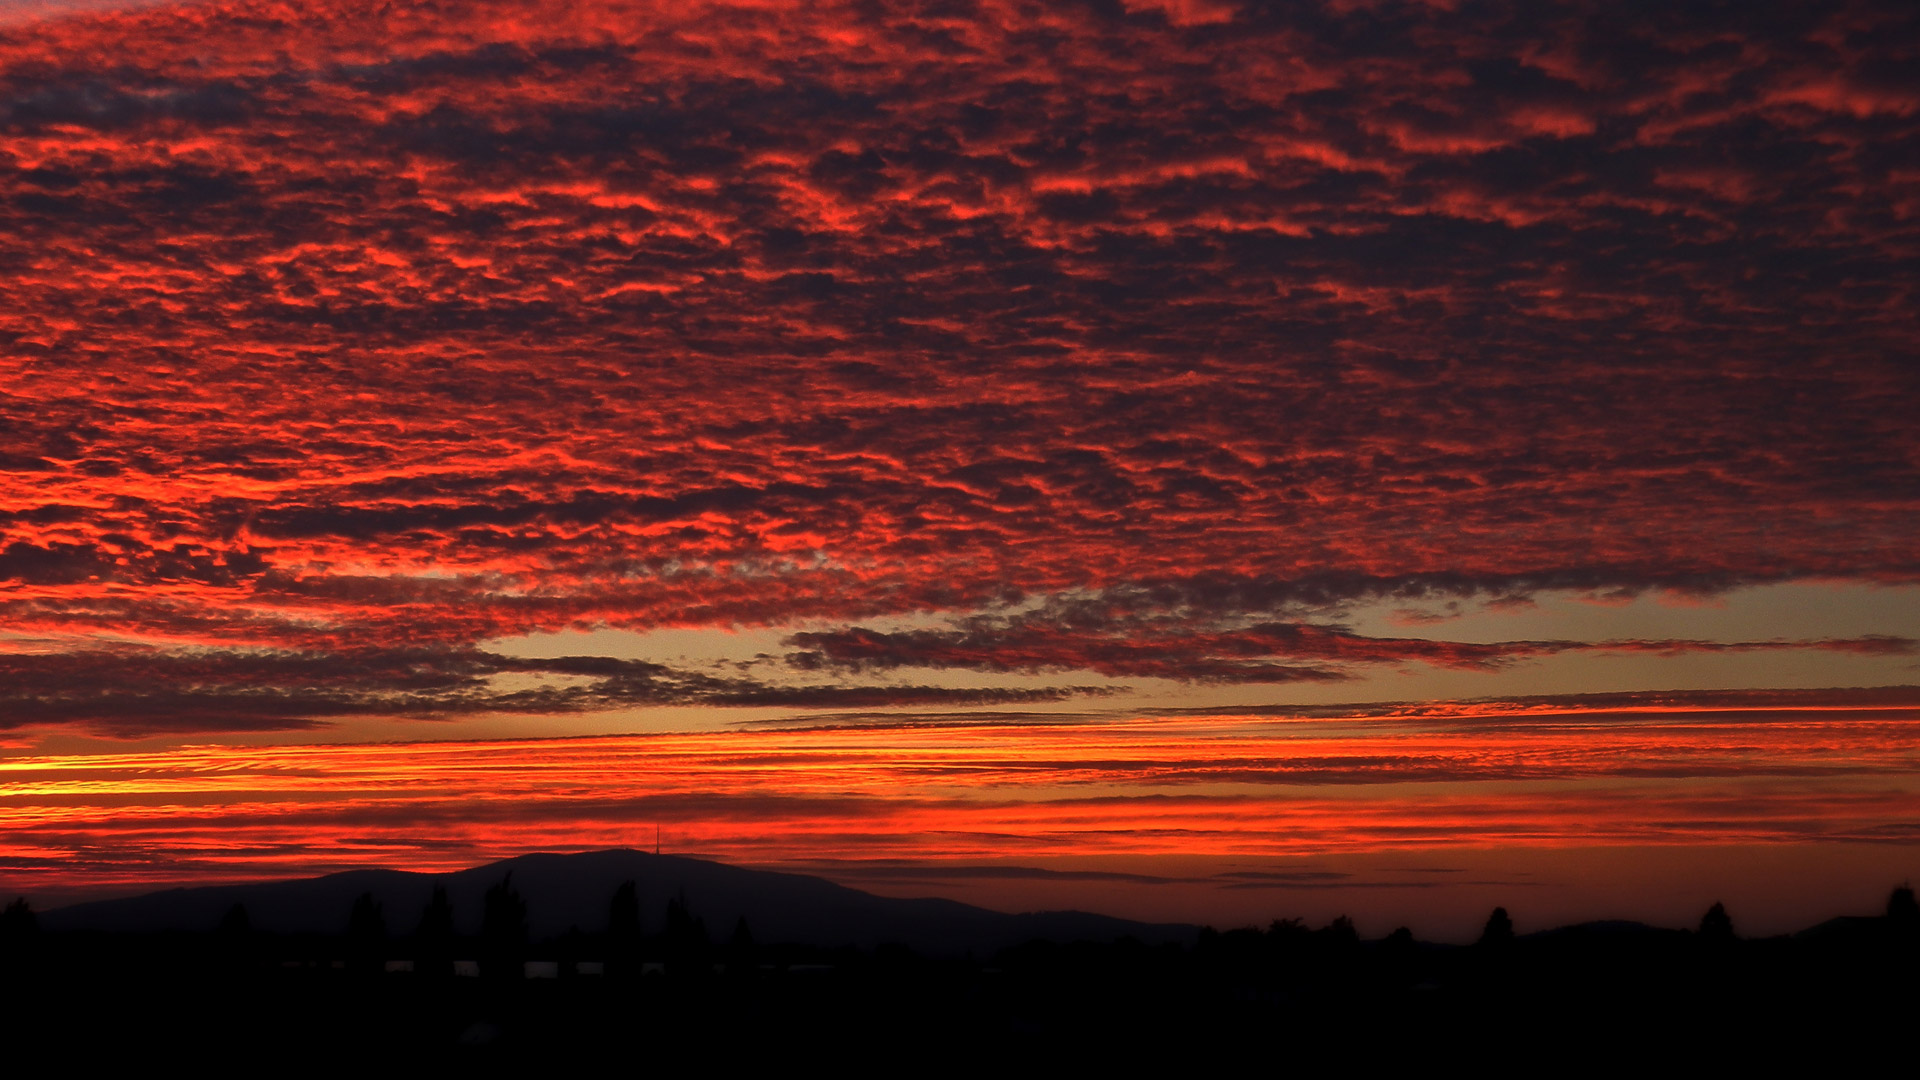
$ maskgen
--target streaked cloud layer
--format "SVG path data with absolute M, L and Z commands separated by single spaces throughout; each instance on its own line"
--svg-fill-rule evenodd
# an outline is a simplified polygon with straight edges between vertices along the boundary
M 1286 695 L 1404 670 L 1489 673 L 1603 657 L 1662 660 L 1649 692 L 1712 681 L 1675 674 L 1727 655 L 1829 656 L 1862 682 L 1913 683 L 1914 631 L 1783 619 L 1724 634 L 1448 634 L 1460 613 L 1515 611 L 1540 598 L 1708 600 L 1741 587 L 1920 587 L 1920 368 L 1913 292 L 1920 225 L 1920 19 L 1909 4 L 1320 3 L 539 4 L 166 4 L 0 26 L 0 735 L 22 754 L 50 739 L 367 738 L 374 722 L 518 716 L 563 735 L 582 717 L 678 709 L 1102 708 L 1142 683 L 1187 688 L 1198 708 L 1239 687 Z M 647 654 L 531 656 L 511 643 L 545 631 L 738 631 L 774 639 L 700 662 Z M 1399 609 L 1403 634 L 1355 614 Z
M 1416 849 L 1442 860 L 1480 849 L 1536 850 L 1631 845 L 1774 845 L 1789 872 L 1818 844 L 1889 844 L 1889 866 L 1910 853 L 1920 809 L 1915 736 L 1920 690 L 1899 688 L 1870 692 L 1809 692 L 1786 704 L 1752 694 L 1632 695 L 1425 707 L 1325 709 L 1318 715 L 1037 718 L 1010 714 L 904 723 L 897 717 L 850 717 L 802 728 L 538 741 L 341 745 L 20 759 L 0 765 L 0 866 L 49 888 L 175 880 L 186 874 L 275 877 L 373 860 L 414 869 L 453 869 L 502 854 L 633 845 L 663 829 L 671 847 L 753 862 L 817 863 L 846 880 L 1059 877 L 1030 863 L 1063 858 L 1156 865 L 1200 853 L 1239 867 L 1178 884 L 1209 890 L 1333 888 L 1355 875 L 1344 869 L 1302 873 L 1247 869 L 1306 855 L 1336 868 L 1384 851 Z M 1115 871 L 1079 870 L 1078 881 L 1099 889 Z

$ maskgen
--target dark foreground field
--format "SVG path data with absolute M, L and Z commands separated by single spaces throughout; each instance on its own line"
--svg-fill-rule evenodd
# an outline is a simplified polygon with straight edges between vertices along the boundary
M 477 937 L 380 936 L 363 909 L 357 935 L 274 935 L 251 930 L 241 912 L 211 933 L 46 932 L 23 916 L 9 921 L 0 984 L 0 1034 L 10 1046 L 58 1047 L 76 1063 L 115 1057 L 206 1063 L 217 1071 L 274 1067 L 301 1072 L 408 1065 L 483 1072 L 497 1069 L 832 1068 L 942 1073 L 1088 1064 L 1175 1067 L 1209 1060 L 1272 1072 L 1301 1068 L 1414 1068 L 1443 1063 L 1512 1071 L 1868 1064 L 1883 1054 L 1898 1075 L 1911 1070 L 1920 992 L 1920 926 L 1908 892 L 1897 892 L 1887 916 L 1838 920 L 1790 937 L 1743 941 L 1716 915 L 1692 931 L 1597 923 L 1514 939 L 1496 916 L 1480 945 L 1425 945 L 1404 934 L 1361 942 L 1344 923 L 1314 930 L 1283 921 L 1264 930 L 1200 931 L 1191 943 L 1033 942 L 982 956 L 934 958 L 899 947 L 829 949 L 753 943 L 750 928 L 715 936 L 682 910 L 655 934 L 575 933 L 532 943 Z

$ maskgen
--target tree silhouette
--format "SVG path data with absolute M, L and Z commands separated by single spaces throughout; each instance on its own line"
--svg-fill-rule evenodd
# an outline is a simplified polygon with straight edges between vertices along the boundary
M 1267 932 L 1270 937 L 1282 939 L 1297 939 L 1304 936 L 1310 932 L 1301 919 L 1294 918 L 1276 919 L 1271 922 Z
M 636 882 L 628 879 L 618 887 L 612 897 L 609 912 L 609 934 L 617 941 L 637 940 L 641 933 L 641 924 Z
M 1915 890 L 1908 884 L 1903 884 L 1893 890 L 1888 899 L 1886 914 L 1886 925 L 1894 949 L 1905 958 L 1901 961 L 1909 967 L 1920 957 L 1920 904 L 1916 903 Z
M 662 935 L 662 945 L 669 971 L 684 975 L 700 971 L 705 967 L 710 949 L 710 940 L 704 921 L 692 915 L 683 894 L 668 901 Z
M 1504 907 L 1496 907 L 1490 915 L 1479 941 L 1479 945 L 1490 948 L 1503 948 L 1512 944 L 1515 938 L 1515 934 L 1512 922 Z
M 38 919 L 25 897 L 18 897 L 6 906 L 0 914 L 0 939 L 10 943 L 22 942 L 38 933 Z
M 252 930 L 250 917 L 243 903 L 235 903 L 225 912 L 215 930 L 216 951 L 226 964 L 236 967 L 244 966 L 250 957 L 252 946 Z
M 1378 954 L 1385 969 L 1392 978 L 1405 979 L 1413 975 L 1420 961 L 1420 949 L 1409 926 L 1399 926 L 1383 940 Z
M 738 918 L 727 948 L 727 967 L 730 974 L 738 975 L 753 971 L 757 967 L 758 955 L 756 943 L 744 915 Z
M 351 960 L 360 966 L 370 966 L 378 962 L 387 937 L 387 929 L 381 904 L 368 891 L 356 898 L 350 910 L 347 927 L 347 944 Z
M 415 935 L 420 956 L 416 967 L 427 975 L 451 975 L 454 928 L 453 912 L 445 886 L 436 885 L 424 910 Z
M 367 891 L 356 898 L 350 912 L 347 931 L 350 938 L 362 941 L 383 942 L 388 935 L 382 906 L 371 893 Z
M 516 975 L 529 936 L 527 903 L 511 885 L 511 871 L 500 882 L 486 891 L 483 901 L 482 939 L 487 958 L 483 970 L 491 974 L 503 976 Z
M 453 913 L 445 886 L 434 886 L 428 904 L 423 910 L 422 918 L 415 935 L 425 941 L 445 942 L 453 936 Z
M 1732 922 L 1722 903 L 1716 902 L 1702 917 L 1698 931 L 1700 938 L 1704 941 L 1717 944 L 1730 943 L 1736 939 Z
M 641 969 L 641 953 L 642 931 L 636 882 L 628 879 L 617 888 L 610 902 L 608 928 L 609 970 L 614 976 L 624 977 L 638 974 Z
M 1321 933 L 1329 945 L 1337 951 L 1348 951 L 1359 944 L 1359 935 L 1353 923 L 1349 917 L 1342 915 L 1333 920 Z
M 245 939 L 251 932 L 251 924 L 250 917 L 243 903 L 235 903 L 223 915 L 216 928 L 216 933 L 225 939 L 232 940 Z
M 37 949 L 39 932 L 38 921 L 27 900 L 22 896 L 8 904 L 0 914 L 0 966 L 11 967 L 15 962 L 25 963 Z
M 1903 884 L 1892 891 L 1887 904 L 1886 917 L 1898 927 L 1911 931 L 1920 928 L 1920 903 L 1916 903 L 1915 891 L 1909 884 Z
M 489 941 L 517 945 L 524 944 L 528 936 L 527 904 L 522 896 L 511 885 L 511 871 L 499 883 L 489 888 L 484 895 L 482 933 Z

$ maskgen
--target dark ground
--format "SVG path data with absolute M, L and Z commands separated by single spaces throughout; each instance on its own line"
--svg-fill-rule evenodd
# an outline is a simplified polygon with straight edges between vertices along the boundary
M 710 944 L 702 926 L 679 911 L 658 935 L 576 934 L 527 945 L 509 939 L 381 937 L 368 917 L 345 936 L 256 934 L 238 916 L 210 934 L 49 933 L 12 918 L 0 959 L 0 1036 L 11 1046 L 60 1047 L 75 1060 L 206 1061 L 217 1071 L 267 1066 L 297 1072 L 418 1065 L 466 1070 L 691 1067 L 950 1073 L 1049 1067 L 1182 1068 L 1211 1061 L 1238 1069 L 1472 1067 L 1495 1071 L 1696 1071 L 1789 1066 L 1912 1071 L 1920 998 L 1920 920 L 1898 911 L 1886 917 L 1838 920 L 1791 937 L 1744 941 L 1710 917 L 1697 932 L 1600 923 L 1512 939 L 1493 920 L 1487 939 L 1470 948 L 1421 944 L 1404 935 L 1363 943 L 1344 925 L 1205 932 L 1192 944 L 1031 942 L 987 957 L 932 958 L 890 946 L 867 950 L 755 945 L 740 928 L 726 944 Z M 558 978 L 526 978 L 525 958 L 553 962 Z M 454 956 L 479 956 L 480 976 L 454 975 Z M 414 972 L 385 971 L 396 956 L 414 957 Z M 589 956 L 605 966 L 602 974 L 577 973 Z

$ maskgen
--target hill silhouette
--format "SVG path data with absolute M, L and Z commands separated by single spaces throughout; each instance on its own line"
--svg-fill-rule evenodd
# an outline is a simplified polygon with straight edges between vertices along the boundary
M 577 854 L 531 854 L 445 875 L 363 869 L 308 879 L 175 889 L 54 909 L 40 915 L 47 931 L 206 932 L 237 906 L 243 906 L 255 931 L 279 934 L 338 934 L 358 898 L 370 895 L 399 929 L 410 929 L 426 907 L 436 886 L 444 887 L 452 904 L 455 933 L 479 934 L 486 891 L 511 873 L 514 888 L 525 898 L 532 937 L 549 938 L 574 929 L 591 932 L 606 928 L 609 898 L 627 881 L 634 882 L 645 931 L 655 933 L 669 900 L 680 899 L 711 927 L 732 927 L 744 918 L 760 940 L 830 947 L 899 944 L 929 955 L 985 954 L 1029 940 L 1110 940 L 1127 935 L 1149 944 L 1192 942 L 1199 928 L 1180 924 L 1149 924 L 1078 911 L 1007 914 L 944 899 L 905 899 L 877 896 L 808 875 L 749 869 L 691 857 L 619 849 Z

